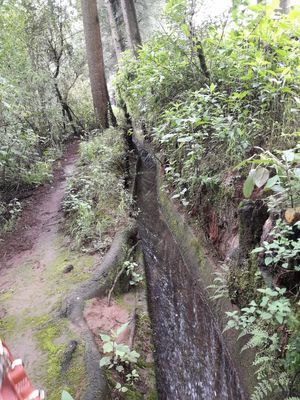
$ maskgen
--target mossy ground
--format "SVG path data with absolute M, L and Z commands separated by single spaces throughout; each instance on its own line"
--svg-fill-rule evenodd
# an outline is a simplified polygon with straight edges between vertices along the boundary
M 57 244 L 62 240 L 58 238 L 56 246 L 57 254 L 53 261 L 44 268 L 42 275 L 46 285 L 40 282 L 41 290 L 37 289 L 41 275 L 32 272 L 32 262 L 26 262 L 18 267 L 16 283 L 1 295 L 1 302 L 7 313 L 0 321 L 0 335 L 9 345 L 15 356 L 19 357 L 21 352 L 24 359 L 27 371 L 32 381 L 44 389 L 49 400 L 55 400 L 60 399 L 61 390 L 65 389 L 74 394 L 84 387 L 85 377 L 85 371 L 82 340 L 72 328 L 68 320 L 55 318 L 56 311 L 68 292 L 77 284 L 87 279 L 93 267 L 94 260 L 92 256 L 79 254 Z M 79 343 L 74 354 L 69 369 L 65 374 L 61 372 L 61 363 L 63 354 L 70 340 L 75 340 Z M 18 278 L 22 282 L 24 290 L 23 305 L 18 305 L 22 288 L 18 288 Z M 74 270 L 68 274 L 64 274 L 63 269 L 68 264 L 73 264 Z M 36 292 L 36 296 L 29 295 L 27 290 L 30 285 Z M 10 271 L 14 275 L 17 271 Z M 53 299 L 48 303 L 49 298 Z

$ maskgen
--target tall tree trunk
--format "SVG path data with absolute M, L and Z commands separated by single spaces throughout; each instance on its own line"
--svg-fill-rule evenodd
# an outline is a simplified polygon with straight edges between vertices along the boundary
M 101 37 L 99 20 L 97 8 L 96 0 L 81 0 L 82 13 L 85 37 L 87 57 L 89 70 L 92 94 L 95 112 L 97 121 L 100 125 L 100 127 L 104 129 L 109 127 L 109 99 L 105 75 L 102 44 Z
M 108 12 L 109 20 L 112 36 L 114 48 L 117 59 L 118 63 L 119 62 L 122 51 L 124 51 L 125 50 L 120 33 L 120 31 L 118 27 L 117 18 L 116 16 L 118 4 L 118 0 L 105 0 L 106 7 Z
M 288 14 L 289 4 L 289 0 L 280 0 L 280 3 L 279 8 L 281 13 Z
M 141 45 L 141 38 L 138 25 L 135 7 L 134 2 L 134 0 L 121 0 L 121 5 L 126 29 L 129 45 L 133 52 L 136 54 L 136 50 L 139 45 Z

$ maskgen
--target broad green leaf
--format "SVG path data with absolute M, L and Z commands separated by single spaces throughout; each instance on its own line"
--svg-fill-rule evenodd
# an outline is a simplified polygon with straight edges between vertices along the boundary
M 268 320 L 272 318 L 272 314 L 266 312 L 262 312 L 261 311 L 260 316 L 263 320 Z
M 130 352 L 130 350 L 129 346 L 122 344 L 117 344 L 115 349 L 116 351 L 116 355 L 120 355 L 121 356 L 125 355 L 125 354 Z
M 250 252 L 253 254 L 259 253 L 265 250 L 264 249 L 263 247 L 262 247 L 257 247 L 259 248 L 256 248 Z
M 177 139 L 178 142 L 181 143 L 185 143 L 190 142 L 194 139 L 193 138 L 192 136 L 185 136 L 187 137 L 182 137 Z
M 297 178 L 300 179 L 300 168 L 294 168 L 293 171 L 292 171 Z
M 111 341 L 111 337 L 108 335 L 104 334 L 100 334 L 100 339 L 101 337 L 102 341 L 107 342 Z
M 103 346 L 103 351 L 104 353 L 108 353 L 112 352 L 114 347 L 112 342 L 105 342 Z
M 266 257 L 264 261 L 266 266 L 271 265 L 269 264 L 273 263 L 273 257 Z
M 181 27 L 182 32 L 188 37 L 190 36 L 190 32 L 189 27 L 187 24 L 182 24 Z
M 269 173 L 268 169 L 264 168 L 265 167 L 258 166 L 255 170 L 253 174 L 253 180 L 255 184 L 258 188 L 260 188 L 268 181 L 269 177 Z
M 271 188 L 276 184 L 279 182 L 279 177 L 280 176 L 276 175 L 275 176 L 269 179 L 268 180 L 265 186 L 265 189 L 267 189 Z
M 100 367 L 101 368 L 110 364 L 111 360 L 111 358 L 109 357 L 103 357 L 101 358 L 99 363 Z
M 249 198 L 251 195 L 253 191 L 254 187 L 254 182 L 252 174 L 249 174 L 249 175 L 245 181 L 243 187 L 243 193 L 245 197 L 245 198 Z

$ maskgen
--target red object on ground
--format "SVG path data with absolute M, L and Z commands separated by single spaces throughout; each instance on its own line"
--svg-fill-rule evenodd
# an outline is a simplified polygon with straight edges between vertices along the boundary
M 0 378 L 0 400 L 41 400 L 45 399 L 44 392 L 39 390 L 35 390 L 32 385 L 27 375 L 22 363 L 19 359 L 15 360 L 6 345 L 0 340 L 0 364 L 2 379 Z

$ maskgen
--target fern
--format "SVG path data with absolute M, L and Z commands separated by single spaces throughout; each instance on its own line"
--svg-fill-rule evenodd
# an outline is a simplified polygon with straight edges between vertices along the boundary
M 251 400 L 263 400 L 268 394 L 272 393 L 273 389 L 273 387 L 270 381 L 268 380 L 263 380 L 265 381 L 258 382 L 252 395 L 251 396 Z
M 227 324 L 226 329 L 235 329 L 239 331 L 239 338 L 246 336 L 246 342 L 241 351 L 255 349 L 255 355 L 253 363 L 256 371 L 257 384 L 251 397 L 251 400 L 263 400 L 271 396 L 280 396 L 283 400 L 289 393 L 293 393 L 294 380 L 293 379 L 294 373 L 292 368 L 286 370 L 286 366 L 287 360 L 282 358 L 281 353 L 283 340 L 287 329 L 288 317 L 291 321 L 291 304 L 289 299 L 284 296 L 286 289 L 273 288 L 257 289 L 262 295 L 260 302 L 251 301 L 248 307 L 244 307 L 239 314 L 237 311 L 226 312 L 230 319 Z M 290 350 L 295 352 L 290 342 L 285 345 L 284 349 L 288 352 Z
M 245 345 L 243 346 L 241 351 L 246 351 L 244 350 L 255 348 L 259 348 L 268 344 L 270 339 L 268 331 L 257 326 L 255 326 L 250 329 L 247 330 L 247 334 L 251 334 L 251 337 Z
M 284 400 L 300 400 L 300 397 L 287 397 L 289 398 L 285 398 Z
M 228 295 L 228 289 L 227 278 L 229 270 L 229 268 L 227 264 L 222 264 L 221 267 L 221 271 L 216 272 L 214 273 L 215 277 L 213 281 L 214 283 L 206 288 L 211 289 L 215 292 L 211 295 L 211 299 L 215 300 L 229 296 Z

